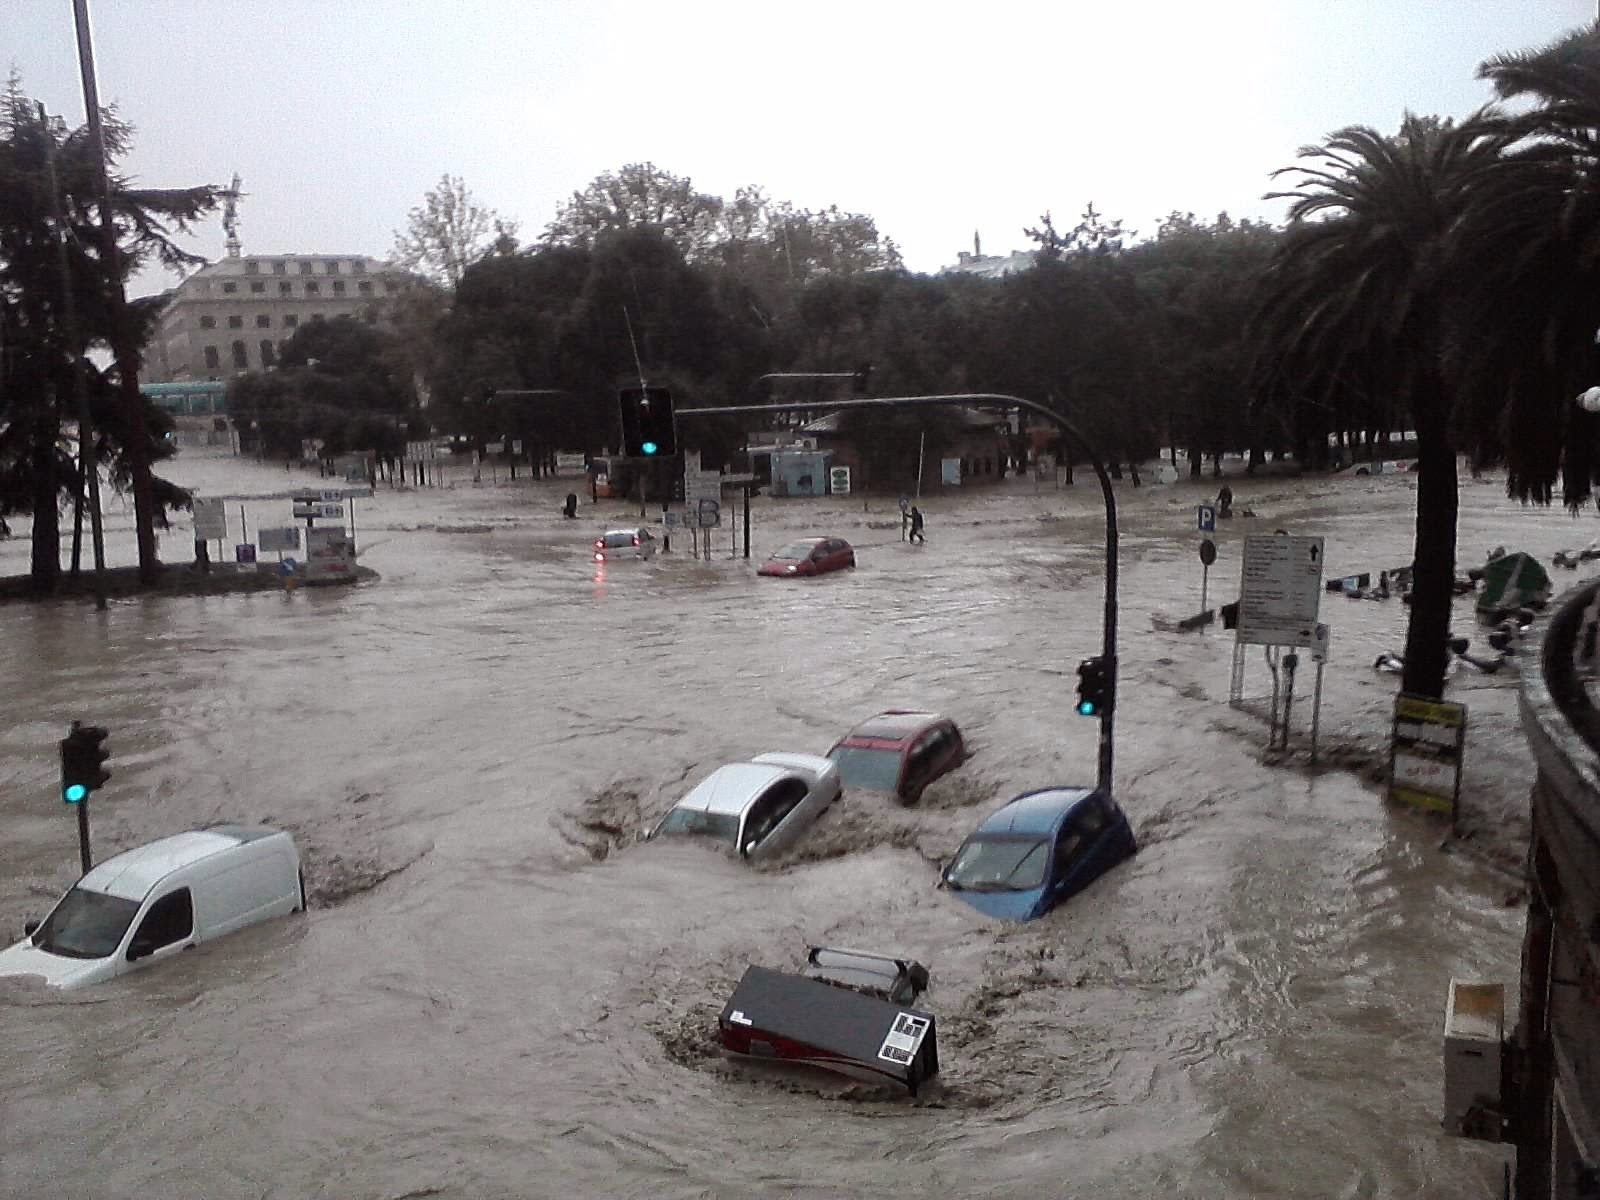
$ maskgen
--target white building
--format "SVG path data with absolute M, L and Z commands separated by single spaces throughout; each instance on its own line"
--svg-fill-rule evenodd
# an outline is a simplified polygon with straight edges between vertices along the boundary
M 375 324 L 382 319 L 384 308 L 412 279 L 408 274 L 373 258 L 348 255 L 289 254 L 230 256 L 198 270 L 165 295 L 166 303 L 149 346 L 141 378 L 152 383 L 222 380 L 241 372 L 274 368 L 282 344 L 304 323 L 346 315 Z

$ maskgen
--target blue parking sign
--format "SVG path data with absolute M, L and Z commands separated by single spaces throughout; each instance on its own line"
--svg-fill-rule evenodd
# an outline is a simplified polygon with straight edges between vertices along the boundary
M 1206 533 L 1214 532 L 1216 527 L 1216 510 L 1214 505 L 1201 503 L 1198 507 L 1198 531 Z

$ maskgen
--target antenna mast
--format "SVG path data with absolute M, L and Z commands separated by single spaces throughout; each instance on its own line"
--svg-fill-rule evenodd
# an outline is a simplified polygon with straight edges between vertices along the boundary
M 624 304 L 623 310 L 631 345 L 635 359 L 640 388 L 642 392 L 647 389 L 647 385 L 637 345 L 628 311 Z
M 245 194 L 240 191 L 242 181 L 236 171 L 229 187 L 219 193 L 224 202 L 222 224 L 227 237 L 226 243 L 227 257 L 238 258 L 241 253 L 241 242 L 238 236 L 238 225 L 237 202 Z

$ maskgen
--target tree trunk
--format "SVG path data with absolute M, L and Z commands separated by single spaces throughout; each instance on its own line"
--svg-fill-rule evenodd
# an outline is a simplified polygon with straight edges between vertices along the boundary
M 31 448 L 34 489 L 33 493 L 30 574 L 30 587 L 36 594 L 46 594 L 55 590 L 61 574 L 58 481 L 56 473 L 56 440 L 59 428 L 53 407 L 41 404 Z
M 1442 696 L 1449 652 L 1447 647 L 1453 598 L 1458 501 L 1456 458 L 1448 430 L 1444 390 L 1437 376 L 1430 373 L 1420 384 L 1414 402 L 1419 446 L 1417 480 L 1416 523 L 1410 612 L 1401 685 L 1405 692 L 1436 699 Z

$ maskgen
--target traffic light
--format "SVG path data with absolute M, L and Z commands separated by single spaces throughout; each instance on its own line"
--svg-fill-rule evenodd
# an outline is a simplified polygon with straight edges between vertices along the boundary
M 66 804 L 79 804 L 86 800 L 89 794 L 107 782 L 111 776 L 104 766 L 110 754 L 103 744 L 109 734 L 105 728 L 96 726 L 83 726 L 75 721 L 69 735 L 59 743 L 62 775 L 62 798 Z
M 677 452 L 676 434 L 672 398 L 669 389 L 657 387 L 623 388 L 619 394 L 624 454 L 630 457 L 656 458 L 670 456 Z
M 1111 706 L 1111 683 L 1105 659 L 1099 655 L 1081 661 L 1078 667 L 1079 674 L 1077 713 L 1084 716 L 1099 716 Z

